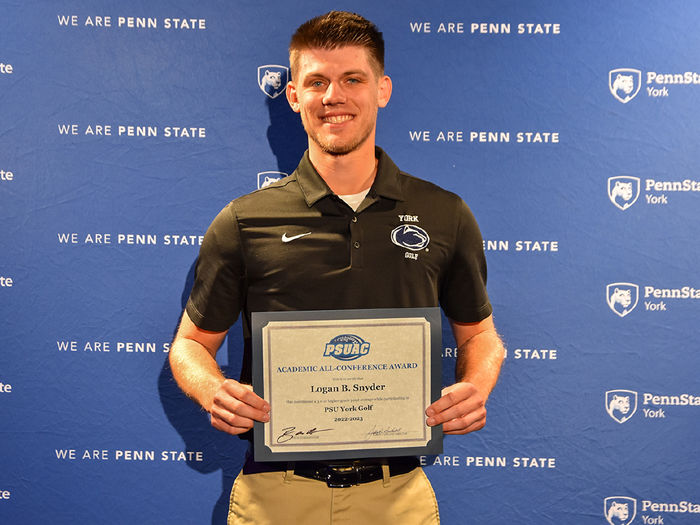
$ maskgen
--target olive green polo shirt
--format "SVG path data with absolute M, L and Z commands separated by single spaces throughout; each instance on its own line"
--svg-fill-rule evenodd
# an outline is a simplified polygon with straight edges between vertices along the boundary
M 264 188 L 233 200 L 214 219 L 204 238 L 196 268 L 195 282 L 186 307 L 188 315 L 199 328 L 212 331 L 225 331 L 235 322 L 242 310 L 246 354 L 250 349 L 250 313 L 258 311 L 424 307 L 441 306 L 447 317 L 459 322 L 478 322 L 491 314 L 491 307 L 486 290 L 486 266 L 481 235 L 472 213 L 460 197 L 433 184 L 401 172 L 385 152 L 377 148 L 378 168 L 374 183 L 356 212 L 333 193 L 311 164 L 307 152 L 291 175 Z

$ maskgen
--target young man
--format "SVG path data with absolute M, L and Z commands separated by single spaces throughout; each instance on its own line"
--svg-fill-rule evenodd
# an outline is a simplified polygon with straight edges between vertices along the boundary
M 471 212 L 459 197 L 400 171 L 375 142 L 377 111 L 388 103 L 392 89 L 391 79 L 384 74 L 384 42 L 375 25 L 356 14 L 331 12 L 300 25 L 290 44 L 291 79 L 286 94 L 292 109 L 300 115 L 308 137 L 308 149 L 294 174 L 261 190 L 232 201 L 211 223 L 200 252 L 195 283 L 169 356 L 173 374 L 183 390 L 209 412 L 214 428 L 235 435 L 250 431 L 255 421 L 269 422 L 270 406 L 250 388 L 250 313 L 257 311 L 424 307 L 440 305 L 450 320 L 459 349 L 454 384 L 444 389 L 442 397 L 426 408 L 427 425 L 442 425 L 445 434 L 463 434 L 481 429 L 485 423 L 485 402 L 497 379 L 504 351 L 494 327 L 485 286 L 486 269 L 480 232 Z M 385 459 L 293 464 L 257 464 L 249 458 L 232 489 L 229 523 L 329 523 L 331 519 L 357 523 L 439 523 L 435 496 L 415 457 Z M 214 359 L 227 331 L 242 310 L 245 345 L 244 366 L 240 381 L 224 378 Z M 347 471 L 354 471 L 359 484 L 335 489 L 324 481 Z M 403 239 L 396 231 L 407 231 L 411 239 Z

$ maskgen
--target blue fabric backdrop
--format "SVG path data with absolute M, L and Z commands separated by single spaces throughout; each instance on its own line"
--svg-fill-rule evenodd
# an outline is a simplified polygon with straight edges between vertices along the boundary
M 378 24 L 387 42 L 387 71 L 394 81 L 393 99 L 379 117 L 378 142 L 403 169 L 460 194 L 474 211 L 484 235 L 495 320 L 509 348 L 501 379 L 489 402 L 487 428 L 467 437 L 447 437 L 443 456 L 422 458 L 437 493 L 444 524 L 586 524 L 697 523 L 700 518 L 699 443 L 700 390 L 697 323 L 700 310 L 699 246 L 700 8 L 696 2 L 402 1 L 344 1 L 332 7 L 357 11 Z M 259 67 L 286 73 L 288 40 L 295 26 L 330 7 L 327 2 L 174 1 L 0 1 L 0 471 L 0 523 L 224 523 L 228 494 L 245 452 L 241 441 L 210 429 L 206 415 L 179 393 L 166 363 L 168 347 L 189 290 L 201 235 L 220 207 L 280 172 L 291 173 L 305 147 L 305 134 L 283 97 L 259 87 Z M 240 368 L 240 327 L 235 326 L 218 357 L 234 377 Z M 444 382 L 449 383 L 454 363 L 454 341 L 444 331 Z

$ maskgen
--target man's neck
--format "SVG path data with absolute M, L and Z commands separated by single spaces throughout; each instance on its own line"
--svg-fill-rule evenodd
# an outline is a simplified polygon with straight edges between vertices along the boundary
M 352 195 L 370 188 L 376 175 L 378 161 L 375 157 L 374 141 L 368 140 L 354 151 L 345 155 L 332 155 L 324 152 L 314 143 L 309 143 L 309 159 L 316 170 L 336 195 Z

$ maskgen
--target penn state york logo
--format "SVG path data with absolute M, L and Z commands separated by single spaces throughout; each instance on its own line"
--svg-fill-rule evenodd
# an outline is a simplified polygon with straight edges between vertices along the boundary
M 637 306 L 639 295 L 639 289 L 638 285 L 631 283 L 620 282 L 607 284 L 606 291 L 607 303 L 611 310 L 619 316 L 623 317 L 630 313 Z
M 605 393 L 605 403 L 606 411 L 612 419 L 621 424 L 629 420 L 635 413 L 637 409 L 637 392 L 628 390 L 621 390 L 610 390 Z
M 257 173 L 257 179 L 258 189 L 263 188 L 275 182 L 288 175 L 287 173 L 276 171 L 266 171 Z
M 604 503 L 604 514 L 607 522 L 611 525 L 627 525 L 631 524 L 636 516 L 637 506 L 637 501 L 633 498 L 618 496 L 605 498 Z
M 258 67 L 258 84 L 261 90 L 269 97 L 274 99 L 284 92 L 289 79 L 289 70 L 287 67 L 279 65 L 264 65 Z
M 342 361 L 349 361 L 357 359 L 369 353 L 370 349 L 370 343 L 365 341 L 357 335 L 347 334 L 342 334 L 333 338 L 325 345 L 324 356 L 329 357 L 333 357 Z
M 641 85 L 641 71 L 636 69 L 622 68 L 614 69 L 609 72 L 609 88 L 613 96 L 619 101 L 624 104 L 632 100 L 639 92 Z
M 391 233 L 391 240 L 395 245 L 414 251 L 418 251 L 427 247 L 430 241 L 430 238 L 427 232 L 423 229 L 415 225 L 403 224 L 393 229 Z
M 615 206 L 624 211 L 633 205 L 638 199 L 640 191 L 640 179 L 636 177 L 622 176 L 608 178 L 608 195 L 610 200 Z

